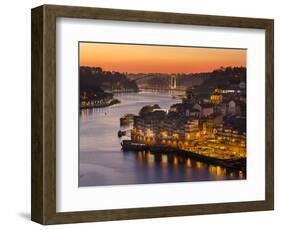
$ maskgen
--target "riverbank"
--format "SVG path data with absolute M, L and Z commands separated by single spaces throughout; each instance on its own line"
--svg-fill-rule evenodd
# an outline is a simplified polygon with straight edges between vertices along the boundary
M 90 105 L 86 105 L 82 107 L 80 107 L 80 109 L 84 109 L 95 108 L 102 108 L 111 106 L 117 104 L 121 103 L 121 101 L 117 99 L 113 99 L 108 103 L 102 103 Z
M 155 154 L 164 153 L 177 154 L 197 160 L 204 162 L 221 166 L 227 168 L 241 171 L 246 172 L 246 158 L 232 159 L 223 160 L 212 157 L 207 156 L 198 154 L 193 152 L 186 151 L 181 149 L 177 149 L 170 147 L 156 146 L 141 144 L 133 143 L 129 140 L 123 140 L 122 144 L 122 150 L 125 151 L 150 151 Z
M 129 93 L 137 93 L 142 91 L 139 89 L 123 89 L 121 90 L 114 90 L 106 91 L 104 92 L 109 92 L 114 94 Z

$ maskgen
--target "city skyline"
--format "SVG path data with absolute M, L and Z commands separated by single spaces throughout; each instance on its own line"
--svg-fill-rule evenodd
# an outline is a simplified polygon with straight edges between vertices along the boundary
M 159 73 L 188 73 L 209 72 L 221 67 L 232 66 L 246 67 L 246 49 L 218 48 L 194 47 L 172 46 L 150 45 L 120 44 L 85 42 L 79 42 L 79 48 L 80 66 L 98 66 L 109 71 L 114 71 L 136 73 L 150 73 L 154 72 Z

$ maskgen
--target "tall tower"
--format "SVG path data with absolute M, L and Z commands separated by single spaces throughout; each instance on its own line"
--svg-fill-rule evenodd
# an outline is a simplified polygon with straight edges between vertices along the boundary
M 170 89 L 176 89 L 177 85 L 176 84 L 176 76 L 175 75 L 171 75 L 170 80 Z

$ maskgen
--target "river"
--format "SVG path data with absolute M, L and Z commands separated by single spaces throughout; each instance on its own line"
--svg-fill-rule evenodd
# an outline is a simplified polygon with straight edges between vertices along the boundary
M 184 158 L 177 155 L 158 154 L 156 155 L 150 152 L 132 152 L 134 151 L 123 152 L 120 143 L 120 138 L 118 138 L 117 133 L 120 128 L 120 117 L 128 113 L 137 114 L 143 106 L 148 105 L 159 104 L 161 108 L 168 108 L 173 104 L 180 102 L 180 101 L 167 92 L 157 92 L 148 91 L 144 92 L 121 94 L 115 95 L 115 98 L 119 99 L 121 103 L 106 108 L 84 109 L 80 112 L 80 131 L 79 172 L 79 186 L 123 185 L 130 184 L 164 183 L 173 182 L 205 181 L 220 180 L 230 180 L 245 179 L 245 175 L 242 172 L 229 170 L 220 166 L 212 165 L 189 158 Z

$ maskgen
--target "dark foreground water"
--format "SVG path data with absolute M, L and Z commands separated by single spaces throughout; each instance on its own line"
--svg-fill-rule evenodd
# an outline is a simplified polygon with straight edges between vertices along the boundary
M 130 184 L 162 183 L 173 182 L 203 181 L 218 180 L 228 180 L 245 179 L 245 175 L 241 172 L 237 171 L 229 170 L 219 166 L 207 164 L 190 158 L 186 158 L 176 155 L 158 154 L 154 154 L 150 152 L 134 152 L 130 151 L 124 152 L 121 150 L 120 139 L 117 135 L 120 125 L 119 119 L 125 114 L 130 113 L 137 114 L 144 105 L 149 105 L 158 104 L 163 108 L 168 108 L 173 104 L 180 101 L 173 98 L 169 93 L 149 92 L 136 93 L 122 94 L 115 96 L 122 102 L 120 104 L 105 108 L 82 110 L 80 116 L 80 139 L 79 168 L 79 186 L 121 185 Z

